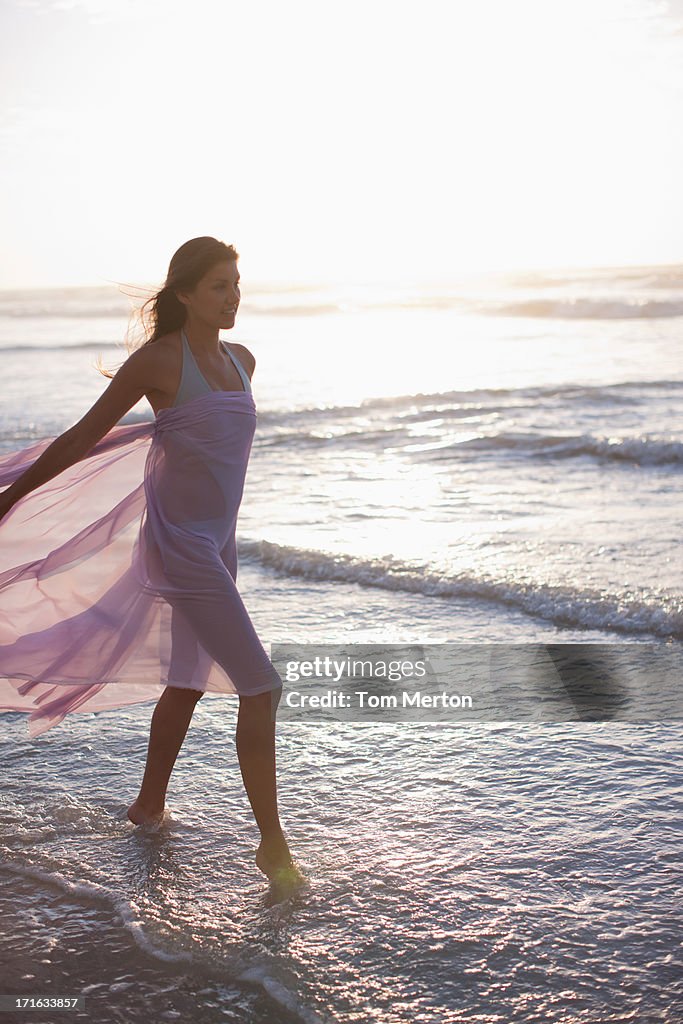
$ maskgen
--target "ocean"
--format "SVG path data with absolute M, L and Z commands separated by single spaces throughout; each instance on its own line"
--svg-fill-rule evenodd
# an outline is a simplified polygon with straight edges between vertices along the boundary
M 240 777 L 234 743 L 236 701 L 211 695 L 199 703 L 170 783 L 168 823 L 156 833 L 136 831 L 124 816 L 141 780 L 153 702 L 96 714 L 73 714 L 53 730 L 29 741 L 23 714 L 2 714 L 0 811 L 1 969 L 4 994 L 85 995 L 85 1012 L 103 1021 L 166 1020 L 280 1022 L 665 1022 L 683 1021 L 680 891 L 683 869 L 680 836 L 680 706 L 663 703 L 641 720 L 472 721 L 284 720 L 278 730 L 279 807 L 292 850 L 310 877 L 310 887 L 284 903 L 274 903 L 252 859 L 258 836 Z M 234 330 L 221 336 L 246 345 L 257 357 L 253 386 L 258 422 L 237 530 L 240 590 L 264 644 L 605 645 L 656 644 L 679 656 L 683 635 L 680 541 L 683 514 L 682 360 L 683 267 L 647 266 L 484 275 L 419 284 L 251 286 L 241 266 L 243 299 Z M 80 419 L 109 383 L 93 364 L 120 365 L 130 302 L 113 287 L 0 292 L 0 454 L 62 432 Z M 501 707 L 510 698 L 504 671 L 492 683 Z M 154 418 L 144 399 L 121 422 Z M 33 1009 L 15 1019 L 53 1020 Z

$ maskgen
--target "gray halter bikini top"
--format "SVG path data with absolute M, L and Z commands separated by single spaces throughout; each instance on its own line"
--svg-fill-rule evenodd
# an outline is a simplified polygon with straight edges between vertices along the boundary
M 172 407 L 176 407 L 201 395 L 211 391 L 223 390 L 212 388 L 199 370 L 184 332 L 181 328 L 182 348 L 182 370 L 179 388 Z M 232 354 L 224 340 L 218 339 L 221 345 L 230 358 L 238 372 L 242 381 L 244 392 L 252 393 L 252 389 L 249 377 L 236 356 Z

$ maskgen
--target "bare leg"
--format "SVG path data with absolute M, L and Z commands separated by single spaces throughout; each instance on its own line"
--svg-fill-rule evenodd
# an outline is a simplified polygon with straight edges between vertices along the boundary
M 202 692 L 168 685 L 157 703 L 152 717 L 145 772 L 138 797 L 128 809 L 128 818 L 136 824 L 161 820 L 163 816 L 167 786 L 178 754 L 188 729 L 197 701 L 202 696 Z
M 273 881 L 277 881 L 286 885 L 297 884 L 302 878 L 292 859 L 279 819 L 277 804 L 275 743 L 275 717 L 282 690 L 278 689 L 251 697 L 241 696 L 237 723 L 236 744 L 240 768 L 245 787 L 261 836 L 261 841 L 256 854 L 256 865 Z

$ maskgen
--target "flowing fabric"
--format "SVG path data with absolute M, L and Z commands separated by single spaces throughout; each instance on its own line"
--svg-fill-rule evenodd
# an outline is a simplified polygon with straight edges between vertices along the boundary
M 113 709 L 159 697 L 166 685 L 227 694 L 253 695 L 277 688 L 283 683 L 258 637 L 237 588 L 236 524 L 256 422 L 254 397 L 248 392 L 212 391 L 178 406 L 160 410 L 155 421 L 114 427 L 82 459 L 18 501 L 0 523 L 0 710 L 29 711 L 28 732 L 33 737 L 56 725 L 68 712 Z M 48 438 L 0 459 L 0 487 L 7 487 L 30 467 L 54 439 Z

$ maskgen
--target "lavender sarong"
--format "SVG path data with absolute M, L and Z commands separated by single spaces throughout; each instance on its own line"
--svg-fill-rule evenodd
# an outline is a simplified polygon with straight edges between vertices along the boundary
M 81 460 L 18 501 L 0 523 L 0 710 L 27 711 L 30 737 L 45 732 L 70 712 L 112 709 L 157 698 L 167 685 L 220 693 L 254 695 L 283 685 L 260 641 L 236 587 L 237 561 L 235 529 L 256 422 L 254 398 L 249 392 L 211 391 L 175 407 L 160 410 L 154 422 L 115 426 Z M 47 438 L 0 459 L 0 488 L 6 488 L 33 464 L 54 439 Z

